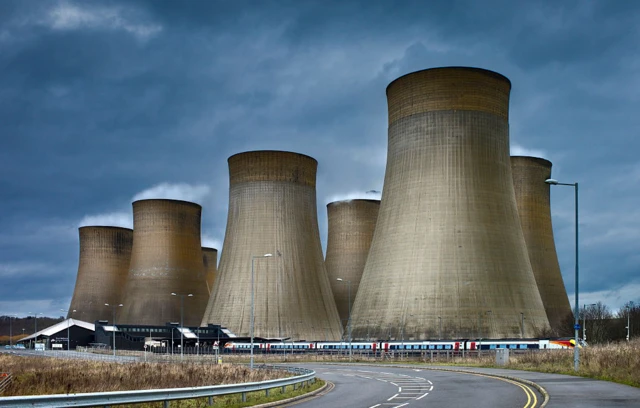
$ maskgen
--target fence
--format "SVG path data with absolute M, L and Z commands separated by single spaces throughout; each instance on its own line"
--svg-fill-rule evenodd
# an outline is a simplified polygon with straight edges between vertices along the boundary
M 1 395 L 4 391 L 10 384 L 12 380 L 12 375 L 9 373 L 0 373 L 0 393 Z
M 265 391 L 268 397 L 270 389 L 282 388 L 283 393 L 286 386 L 308 385 L 315 382 L 315 371 L 296 367 L 262 366 L 262 368 L 285 370 L 296 374 L 295 376 L 274 380 L 259 382 L 236 384 L 229 384 L 213 386 L 150 390 L 71 394 L 8 397 L 0 398 L 0 407 L 86 407 L 101 406 L 108 407 L 112 405 L 152 402 L 164 402 L 165 407 L 170 407 L 170 401 L 199 398 L 208 398 L 209 405 L 213 405 L 213 397 L 232 394 L 242 394 L 242 402 L 246 401 L 246 396 L 248 392 Z

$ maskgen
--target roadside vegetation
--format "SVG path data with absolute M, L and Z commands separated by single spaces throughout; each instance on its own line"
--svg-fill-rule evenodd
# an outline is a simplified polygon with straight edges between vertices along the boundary
M 227 364 L 216 365 L 210 364 L 200 364 L 192 362 L 181 364 L 137 363 L 123 364 L 99 361 L 61 359 L 42 357 L 30 357 L 0 354 L 0 371 L 13 374 L 13 381 L 2 396 L 58 394 L 117 391 L 166 388 L 188 387 L 260 381 L 280 378 L 291 375 L 281 371 L 262 369 L 252 371 L 246 367 Z

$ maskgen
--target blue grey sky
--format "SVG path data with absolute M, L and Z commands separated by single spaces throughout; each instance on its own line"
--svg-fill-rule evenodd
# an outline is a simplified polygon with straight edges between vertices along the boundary
M 131 201 L 140 198 L 172 198 L 196 201 L 203 206 L 203 244 L 221 248 L 226 222 L 228 194 L 227 157 L 240 151 L 263 149 L 290 150 L 318 159 L 318 211 L 323 243 L 326 247 L 326 204 L 336 199 L 366 197 L 366 190 L 381 190 L 385 170 L 387 125 L 385 87 L 395 77 L 423 68 L 454 65 L 474 66 L 498 71 L 512 80 L 510 128 L 512 153 L 545 157 L 553 162 L 553 176 L 563 182 L 580 182 L 581 272 L 581 303 L 604 302 L 615 310 L 629 300 L 640 301 L 640 191 L 639 129 L 640 69 L 640 3 L 620 1 L 258 1 L 0 1 L 0 283 L 0 313 L 60 315 L 69 304 L 77 270 L 79 225 L 131 225 Z M 552 211 L 558 254 L 569 294 L 573 296 L 573 190 L 556 186 L 552 192 Z

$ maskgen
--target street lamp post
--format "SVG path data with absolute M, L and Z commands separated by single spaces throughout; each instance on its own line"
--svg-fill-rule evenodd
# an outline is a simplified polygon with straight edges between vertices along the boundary
M 34 336 L 37 332 L 37 319 L 38 315 L 43 315 L 43 313 L 42 312 L 38 313 L 33 312 L 28 312 L 28 315 L 34 314 Z M 34 344 L 37 343 L 37 335 L 34 339 Z M 34 347 L 35 349 L 35 344 Z
M 254 262 L 256 258 L 264 258 L 274 256 L 270 253 L 259 256 L 252 256 L 251 259 L 251 305 L 250 328 L 250 368 L 253 369 L 254 367 L 254 305 Z
M 572 183 L 561 183 L 554 179 L 548 179 L 544 182 L 551 185 L 557 185 L 570 186 L 574 187 L 575 199 L 575 293 L 574 316 L 574 335 L 575 339 L 574 352 L 574 371 L 579 371 L 579 226 L 578 222 L 579 218 L 578 191 L 579 191 L 578 182 Z
M 344 280 L 341 278 L 337 278 L 336 280 L 341 282 L 345 282 L 347 283 L 348 291 L 348 320 L 347 324 L 348 330 L 349 354 L 349 361 L 353 360 L 352 359 L 352 343 L 351 320 L 351 315 L 350 317 L 351 309 L 351 303 L 350 299 L 351 287 L 351 281 L 349 280 Z
M 12 339 L 12 323 L 11 319 L 16 317 L 14 316 L 16 315 L 9 315 L 10 329 L 10 348 L 13 348 Z
M 629 304 L 626 306 L 627 310 L 627 323 L 626 330 L 627 328 L 626 341 L 629 342 L 630 340 L 630 321 L 631 305 Z
M 186 295 L 182 294 L 178 294 L 173 292 L 170 294 L 173 296 L 180 296 L 181 302 L 181 319 L 180 323 L 181 345 L 181 360 L 183 360 L 184 353 L 183 352 L 184 347 L 183 340 L 183 332 L 184 328 L 183 325 L 184 303 L 184 298 L 185 296 L 189 297 L 193 297 L 193 294 L 190 293 Z
M 113 356 L 115 359 L 116 355 L 116 343 L 115 336 L 116 326 L 115 322 L 116 310 L 117 307 L 122 307 L 123 305 L 124 304 L 111 305 L 105 302 L 105 306 L 113 308 L 112 309 L 112 317 L 113 315 L 112 322 L 112 329 L 113 349 Z
M 584 304 L 583 307 L 583 340 L 585 343 L 587 339 L 586 332 L 586 313 L 587 307 L 596 306 L 597 304 L 593 303 L 595 304 Z
M 68 348 L 67 346 L 67 351 L 70 351 L 70 326 L 68 321 L 67 323 L 67 342 Z M 69 310 L 60 309 L 61 311 L 66 312 L 67 312 L 67 316 L 69 314 Z M 75 308 L 74 310 L 71 311 L 71 313 L 76 312 Z

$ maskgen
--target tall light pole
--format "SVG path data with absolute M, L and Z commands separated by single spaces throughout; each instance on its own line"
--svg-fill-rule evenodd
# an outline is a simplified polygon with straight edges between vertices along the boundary
M 348 330 L 349 352 L 349 361 L 351 361 L 352 357 L 352 343 L 351 320 L 351 303 L 350 299 L 351 287 L 351 281 L 349 280 L 343 280 L 342 278 L 338 278 L 335 280 L 342 282 L 346 282 L 348 289 L 348 320 L 347 324 Z
M 11 319 L 16 317 L 14 316 L 16 315 L 9 315 L 10 329 L 10 348 L 13 348 L 12 341 L 12 323 Z
M 575 339 L 574 352 L 574 369 L 577 373 L 579 369 L 579 327 L 580 329 L 579 320 L 579 222 L 578 187 L 578 182 L 572 183 L 561 183 L 554 179 L 548 179 L 544 182 L 551 185 L 574 186 L 575 198 L 575 293 L 574 316 L 574 335 Z
M 629 304 L 626 306 L 627 310 L 627 323 L 626 330 L 627 328 L 626 341 L 629 342 L 630 340 L 630 318 L 631 308 L 631 304 Z
M 68 321 L 67 323 L 67 342 L 68 348 L 67 346 L 67 351 L 70 351 L 70 326 Z M 69 310 L 61 309 L 60 309 L 61 311 L 66 312 L 67 312 L 67 316 L 69 314 Z M 77 311 L 74 309 L 70 311 L 72 313 Z
M 178 294 L 173 292 L 170 294 L 173 296 L 180 296 L 181 302 L 181 319 L 180 323 L 181 345 L 181 360 L 183 360 L 184 353 L 183 352 L 184 347 L 183 340 L 183 332 L 184 328 L 183 325 L 184 303 L 184 298 L 185 296 L 189 297 L 193 297 L 193 294 L 190 293 L 186 295 L 182 294 Z
M 596 306 L 597 304 L 593 303 L 595 304 L 584 304 L 583 307 L 583 340 L 585 343 L 587 339 L 586 332 L 586 313 L 587 307 Z
M 33 314 L 34 318 L 34 336 L 37 332 L 37 319 L 38 315 L 43 315 L 43 313 L 42 312 L 38 313 L 32 312 L 28 312 L 28 316 L 29 315 Z M 35 348 L 35 343 L 37 343 L 37 335 L 35 339 L 34 337 L 34 350 Z
M 112 309 L 112 317 L 113 315 L 112 324 L 112 329 L 113 349 L 113 356 L 115 359 L 116 355 L 116 343 L 115 336 L 116 326 L 115 322 L 116 310 L 117 307 L 122 307 L 123 305 L 124 304 L 111 305 L 105 302 L 105 306 L 113 308 Z
M 254 263 L 255 259 L 260 258 L 273 257 L 272 253 L 268 253 L 260 256 L 252 256 L 251 259 L 251 305 L 250 328 L 250 338 L 251 336 L 250 345 L 250 368 L 253 369 L 254 367 L 254 305 Z

